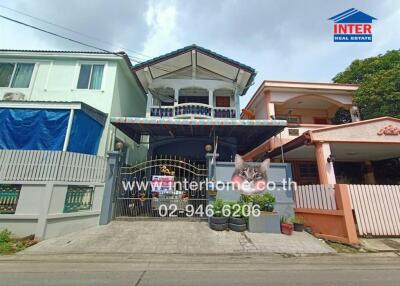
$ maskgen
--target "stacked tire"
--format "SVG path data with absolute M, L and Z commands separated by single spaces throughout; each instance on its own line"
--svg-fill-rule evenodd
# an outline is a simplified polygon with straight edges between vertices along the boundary
M 247 226 L 245 218 L 237 217 L 230 217 L 229 220 L 229 229 L 233 231 L 239 232 L 243 232 L 244 231 L 247 229 Z
M 210 223 L 209 221 L 210 228 L 216 231 L 220 231 L 227 230 L 229 225 L 229 217 L 210 217 Z

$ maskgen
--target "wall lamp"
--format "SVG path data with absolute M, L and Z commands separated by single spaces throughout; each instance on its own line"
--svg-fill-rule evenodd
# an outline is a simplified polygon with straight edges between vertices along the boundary
M 335 158 L 331 153 L 327 158 L 327 162 L 330 163 L 334 163 L 335 162 Z

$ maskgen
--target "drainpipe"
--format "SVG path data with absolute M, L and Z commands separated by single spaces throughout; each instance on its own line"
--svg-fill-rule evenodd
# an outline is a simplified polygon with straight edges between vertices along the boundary
M 70 137 L 72 126 L 73 119 L 74 115 L 74 109 L 71 109 L 70 112 L 67 128 L 67 129 L 63 146 L 63 150 L 62 151 L 66 152 L 69 143 Z

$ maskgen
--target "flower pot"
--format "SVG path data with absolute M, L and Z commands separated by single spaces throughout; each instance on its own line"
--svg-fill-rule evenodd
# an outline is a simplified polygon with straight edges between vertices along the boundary
M 281 230 L 282 234 L 291 235 L 292 235 L 293 231 L 293 225 L 291 224 L 285 223 L 281 223 Z
M 294 231 L 301 232 L 303 232 L 304 228 L 304 224 L 296 223 L 293 224 Z
M 216 217 L 212 216 L 214 217 L 210 217 L 210 223 L 217 224 L 227 224 L 229 220 L 229 217 Z
M 270 203 L 268 203 L 264 205 L 264 211 L 269 212 L 273 212 L 274 210 L 274 205 Z

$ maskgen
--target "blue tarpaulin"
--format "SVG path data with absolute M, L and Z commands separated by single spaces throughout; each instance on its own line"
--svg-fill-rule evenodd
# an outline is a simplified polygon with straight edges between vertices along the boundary
M 62 150 L 68 123 L 69 114 L 69 110 L 48 110 L 44 109 L 6 108 L 0 108 L 0 149 L 33 150 Z
M 49 150 L 53 151 L 57 150 L 61 151 L 63 148 L 70 114 L 70 110 L 60 109 L 11 108 L 0 108 L 0 149 L 13 150 Z M 72 125 L 67 151 L 79 153 L 90 154 L 96 155 L 104 126 L 81 110 L 75 110 Z
M 91 117 L 86 114 L 80 110 L 76 110 L 74 113 L 73 123 L 68 146 L 67 151 L 80 153 L 91 154 L 97 154 L 99 144 L 103 129 L 103 126 Z

